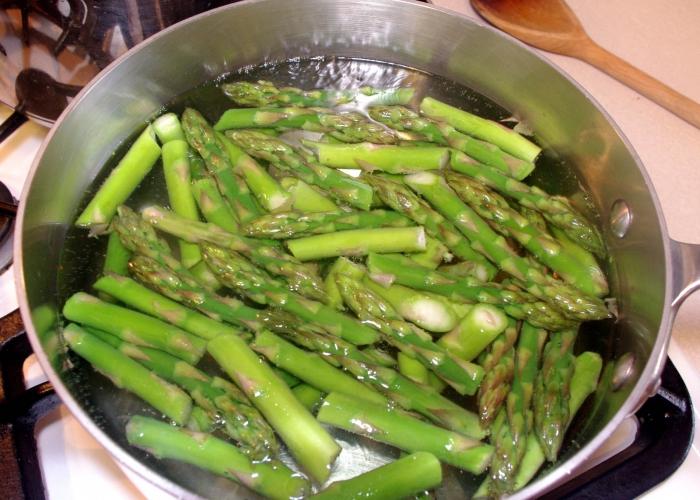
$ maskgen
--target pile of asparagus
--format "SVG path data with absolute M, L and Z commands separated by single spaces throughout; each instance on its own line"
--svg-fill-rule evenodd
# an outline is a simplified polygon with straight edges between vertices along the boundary
M 164 421 L 133 415 L 126 427 L 128 442 L 159 457 L 184 461 L 227 477 L 271 498 L 298 498 L 313 492 L 326 498 L 404 497 L 440 486 L 441 462 L 485 477 L 477 496 L 496 497 L 518 490 L 532 479 L 545 461 L 555 461 L 567 429 L 584 400 L 595 390 L 601 367 L 599 354 L 574 350 L 580 322 L 609 317 L 603 300 L 609 289 L 597 259 L 606 256 L 599 230 L 566 199 L 522 182 L 532 171 L 541 148 L 512 130 L 426 96 L 414 111 L 414 89 L 338 91 L 279 88 L 266 81 L 223 84 L 223 90 L 239 107 L 226 110 L 213 126 L 196 110 L 164 114 L 147 126 L 81 213 L 76 224 L 108 237 L 104 271 L 90 292 L 77 292 L 65 302 L 63 338 L 70 350 L 163 414 Z M 352 479 L 325 485 L 342 450 L 324 426 L 332 426 L 397 447 L 410 455 Z M 161 159 L 171 209 L 151 205 L 136 212 L 124 203 Z M 229 379 L 207 373 L 197 366 L 205 355 L 214 359 Z M 320 140 L 290 144 L 288 130 L 313 131 Z M 294 471 L 277 459 L 283 443 L 303 474 Z M 361 101 L 368 113 L 340 111 L 336 106 Z M 466 408 L 462 396 L 471 398 L 474 412 Z M 359 178 L 341 169 L 360 169 Z M 163 236 L 177 240 L 176 249 Z

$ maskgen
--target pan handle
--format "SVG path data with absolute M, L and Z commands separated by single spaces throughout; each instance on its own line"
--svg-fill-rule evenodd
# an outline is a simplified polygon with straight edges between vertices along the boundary
M 681 242 L 671 239 L 671 248 L 673 279 L 673 297 L 671 305 L 672 309 L 676 312 L 685 299 L 691 294 L 700 288 L 700 244 L 694 244 Z

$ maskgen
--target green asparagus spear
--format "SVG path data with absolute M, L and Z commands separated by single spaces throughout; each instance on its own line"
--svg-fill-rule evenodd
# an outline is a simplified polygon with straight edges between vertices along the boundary
M 418 138 L 424 138 L 429 141 L 442 145 L 446 145 L 465 153 L 476 160 L 499 169 L 511 177 L 521 180 L 528 176 L 534 168 L 534 164 L 511 155 L 492 144 L 461 133 L 449 124 L 424 117 L 407 108 L 399 106 L 377 106 L 368 109 L 370 117 L 398 131 L 407 131 L 419 134 Z
M 167 323 L 152 317 L 117 305 L 104 302 L 93 296 L 82 292 L 78 292 L 70 297 L 66 302 L 63 309 L 63 314 L 68 320 L 80 323 L 106 331 L 124 340 L 138 345 L 157 348 L 163 350 L 188 362 L 196 364 L 204 354 L 205 344 L 204 340 Z
M 504 151 L 528 162 L 534 162 L 541 152 L 541 148 L 513 130 L 509 129 L 494 121 L 482 118 L 470 113 L 448 105 L 430 97 L 425 97 L 420 105 L 421 112 L 433 119 L 446 122 L 461 132 L 485 141 L 492 143 Z
M 121 353 L 143 365 L 160 377 L 185 389 L 197 405 L 206 412 L 213 421 L 222 421 L 224 429 L 228 435 L 238 442 L 242 450 L 251 457 L 257 460 L 273 457 L 278 454 L 278 445 L 274 433 L 267 423 L 242 392 L 232 385 L 223 388 L 217 385 L 226 382 L 210 376 L 191 365 L 175 357 L 161 351 L 128 343 L 103 331 L 90 329 L 89 333 L 110 345 Z
M 383 210 L 375 210 L 371 211 L 357 211 L 349 212 L 341 211 L 308 213 L 292 212 L 285 212 L 264 215 L 250 221 L 243 226 L 242 232 L 248 236 L 259 238 L 283 239 L 355 229 L 364 228 L 395 227 L 407 227 L 413 225 L 412 221 L 396 212 Z
M 480 358 L 480 363 L 484 370 L 485 375 L 480 386 L 477 398 L 481 423 L 484 428 L 488 428 L 495 418 L 506 399 L 509 392 L 514 373 L 515 343 L 518 337 L 519 327 L 514 320 L 510 320 L 504 332 L 491 343 L 488 352 L 484 352 Z
M 232 159 L 226 145 L 198 111 L 187 107 L 182 116 L 182 125 L 188 143 L 202 158 L 210 175 L 215 179 L 221 193 L 231 206 L 239 221 L 244 221 L 261 214 L 262 210 L 249 190 L 245 182 L 235 170 L 234 165 L 239 161 L 246 161 L 246 156 L 242 155 Z
M 183 217 L 193 220 L 199 220 L 199 215 L 191 187 L 191 179 L 188 155 L 189 146 L 185 140 L 173 139 L 162 146 L 163 168 L 170 206 L 174 212 Z M 201 260 L 201 255 L 196 245 L 183 241 L 179 241 L 181 261 L 185 267 L 190 268 Z
M 253 157 L 259 158 L 269 162 L 277 168 L 304 181 L 309 184 L 317 186 L 327 191 L 334 199 L 342 204 L 347 204 L 362 210 L 369 210 L 372 199 L 372 189 L 362 182 L 341 172 L 322 165 L 305 157 L 281 140 L 255 132 L 233 130 L 226 132 L 226 136 Z
M 426 237 L 426 250 L 422 252 L 418 252 L 407 255 L 407 258 L 418 264 L 419 266 L 431 269 L 436 269 L 443 261 L 450 261 L 453 257 L 448 248 L 443 243 L 436 239 L 431 237 Z
M 103 268 L 103 274 L 114 274 L 124 276 L 128 274 L 128 263 L 131 256 L 130 252 L 121 242 L 118 233 L 112 231 L 109 235 Z
M 569 384 L 573 371 L 574 361 L 573 348 L 576 337 L 576 330 L 553 332 L 544 349 L 542 367 L 535 383 L 534 396 L 534 430 L 549 461 L 555 461 L 562 443 L 568 419 Z
M 542 263 L 554 271 L 566 281 L 587 294 L 601 297 L 606 295 L 609 290 L 605 275 L 597 265 L 583 265 L 581 261 L 547 233 L 539 229 L 509 205 L 506 200 L 483 184 L 466 176 L 451 172 L 446 172 L 446 179 L 455 192 L 480 216 L 485 220 L 492 222 L 492 227 L 502 234 L 512 237 L 533 254 Z
M 477 357 L 499 334 L 505 330 L 508 322 L 506 316 L 501 309 L 489 304 L 476 304 L 467 314 L 454 329 L 441 337 L 438 343 L 446 348 L 448 352 L 465 360 L 470 361 Z
M 109 378 L 116 386 L 132 392 L 174 421 L 180 425 L 185 425 L 189 418 L 192 406 L 192 402 L 189 396 L 179 388 L 163 380 L 136 362 L 96 337 L 86 332 L 76 324 L 71 323 L 63 329 L 63 337 L 73 351 L 89 362 L 99 371 Z
M 234 233 L 238 231 L 238 224 L 236 216 L 231 208 L 221 195 L 213 178 L 207 174 L 194 180 L 192 184 L 192 191 L 197 205 L 205 220 L 210 223 L 217 225 L 226 231 Z
M 464 260 L 471 261 L 476 264 L 474 270 L 475 276 L 483 281 L 487 281 L 493 278 L 497 270 L 484 256 L 472 249 L 468 241 L 463 237 L 455 226 L 418 197 L 402 183 L 386 177 L 374 175 L 366 175 L 361 178 L 374 189 L 383 202 L 396 211 L 408 217 L 418 224 L 424 227 L 428 235 L 441 241 L 448 247 L 455 256 Z
M 209 242 L 237 252 L 243 255 L 272 274 L 284 277 L 292 289 L 309 298 L 323 299 L 324 293 L 322 281 L 312 266 L 300 263 L 294 258 L 260 241 L 229 233 L 214 225 L 182 219 L 173 213 L 159 207 L 152 206 L 142 209 L 142 215 L 145 220 L 165 232 L 194 243 Z
M 424 364 L 412 357 L 400 351 L 397 355 L 398 367 L 399 373 L 418 384 L 425 385 L 429 385 L 429 370 Z
M 228 251 L 213 245 L 202 245 L 203 252 L 205 259 L 221 282 L 235 289 L 253 299 L 277 306 L 308 321 L 320 326 L 326 331 L 359 345 L 374 343 L 377 339 L 377 333 L 371 328 L 362 324 L 353 318 L 335 310 L 319 302 L 306 299 L 283 288 L 280 283 L 265 275 L 264 270 L 253 271 L 247 262 L 234 252 Z
M 421 421 L 415 418 L 394 410 L 389 409 L 385 406 L 371 403 L 339 393 L 331 393 L 325 398 L 317 417 L 320 422 L 341 428 L 377 441 L 393 445 L 410 452 L 425 451 L 433 454 L 440 460 L 475 474 L 485 471 L 494 451 L 491 446 L 461 435 Z
M 574 208 L 566 197 L 560 196 L 552 196 L 535 186 L 531 186 L 517 181 L 504 175 L 497 170 L 477 163 L 461 153 L 452 153 L 451 168 L 456 171 L 467 175 L 483 183 L 504 195 L 515 199 L 523 206 L 539 211 L 549 223 L 563 230 L 570 239 L 601 258 L 606 255 L 605 245 L 598 229 Z
M 287 342 L 268 331 L 263 330 L 256 335 L 255 342 L 250 346 L 253 350 L 265 356 L 271 363 L 280 368 L 291 373 L 307 383 L 326 393 L 333 392 L 338 392 L 381 404 L 386 402 L 386 399 L 373 389 L 359 382 L 352 377 L 332 366 L 316 354 L 304 351 Z
M 373 498 L 379 500 L 387 500 L 408 497 L 436 487 L 442 482 L 442 472 L 440 463 L 434 455 L 424 452 L 416 452 L 373 470 L 347 480 L 335 482 L 311 498 L 319 500 L 354 500 L 360 498 Z
M 299 402 L 285 383 L 276 376 L 266 363 L 262 362 L 254 352 L 239 337 L 226 335 L 217 337 L 209 342 L 207 349 L 214 359 L 245 393 L 283 440 L 296 460 L 317 482 L 322 483 L 328 478 L 333 462 L 342 449 Z
M 185 138 L 179 119 L 175 113 L 165 113 L 152 122 L 152 127 L 160 142 L 164 145 L 169 142 L 175 140 L 184 140 Z
M 426 241 L 425 230 L 421 227 L 414 226 L 394 228 L 390 227 L 348 230 L 305 237 L 287 241 L 287 247 L 294 256 L 301 261 L 305 261 L 338 256 L 357 256 L 366 255 L 371 252 L 385 253 L 402 252 L 418 252 L 426 250 Z
M 449 158 L 449 149 L 441 147 L 406 148 L 401 146 L 385 145 L 378 145 L 370 143 L 346 144 L 334 144 L 308 141 L 304 140 L 303 144 L 312 150 L 321 164 L 334 168 L 362 168 L 366 170 L 378 170 L 394 174 L 409 173 L 424 170 L 436 170 L 441 169 L 447 165 Z
M 292 392 L 294 395 L 302 404 L 306 408 L 312 413 L 316 413 L 325 396 L 323 393 L 310 385 L 302 383 L 292 388 Z
M 293 177 L 283 177 L 279 180 L 282 187 L 288 191 L 292 197 L 294 210 L 303 213 L 326 212 L 338 211 L 338 206 L 318 190 L 300 179 Z
M 222 334 L 237 334 L 237 330 L 218 321 L 212 319 L 163 296 L 141 285 L 135 281 L 127 277 L 109 274 L 98 279 L 92 287 L 113 297 L 114 297 L 128 306 L 172 324 L 188 332 L 205 339 L 210 339 Z
M 127 424 L 126 429 L 127 440 L 131 445 L 139 447 L 158 457 L 179 460 L 228 478 L 270 498 L 279 499 L 300 498 L 308 493 L 309 485 L 307 481 L 279 462 L 271 463 L 262 462 L 254 463 L 234 446 L 210 435 L 188 431 L 142 416 L 132 416 Z
M 94 232 L 101 232 L 107 227 L 115 214 L 118 206 L 124 203 L 141 181 L 150 171 L 156 162 L 160 158 L 161 150 L 156 141 L 156 137 L 151 125 L 148 125 L 109 175 L 77 219 L 75 225 L 88 227 Z
M 399 255 L 390 255 L 370 254 L 367 260 L 370 276 L 376 281 L 388 284 L 395 283 L 419 290 L 424 290 L 444 296 L 453 301 L 465 301 L 491 304 L 500 306 L 509 315 L 517 319 L 525 319 L 534 325 L 550 329 L 560 329 L 569 326 L 573 323 L 546 303 L 539 300 L 525 291 L 495 283 L 482 283 L 472 277 L 453 277 L 439 270 L 434 271 L 415 265 L 407 258 Z
M 558 308 L 569 318 L 580 321 L 610 317 L 609 313 L 603 302 L 598 298 L 585 295 L 570 286 L 547 275 L 535 268 L 525 259 L 517 255 L 508 245 L 504 238 L 496 234 L 476 213 L 463 203 L 442 178 L 427 171 L 406 177 L 407 184 L 430 201 L 443 215 L 455 221 L 460 231 L 472 241 L 472 245 L 510 275 L 525 283 L 527 291 Z

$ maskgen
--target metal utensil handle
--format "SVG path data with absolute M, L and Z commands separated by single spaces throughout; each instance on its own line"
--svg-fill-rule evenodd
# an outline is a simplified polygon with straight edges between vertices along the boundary
M 673 299 L 671 305 L 675 313 L 688 296 L 700 288 L 700 244 L 695 244 L 680 242 L 672 239 L 671 243 L 673 274 Z

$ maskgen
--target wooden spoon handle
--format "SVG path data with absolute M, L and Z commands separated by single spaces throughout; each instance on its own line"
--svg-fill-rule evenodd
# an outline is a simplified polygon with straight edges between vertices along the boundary
M 576 56 L 595 66 L 608 74 L 696 127 L 700 129 L 700 104 L 676 91 L 625 61 L 614 54 L 601 47 L 591 40 L 590 43 L 581 44 L 576 52 Z

